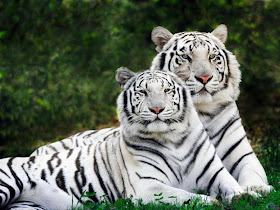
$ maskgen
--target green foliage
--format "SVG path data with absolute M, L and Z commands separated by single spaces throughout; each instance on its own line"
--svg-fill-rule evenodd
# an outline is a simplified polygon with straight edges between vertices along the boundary
M 241 0 L 237 1 L 215 0 L 192 1 L 164 0 L 147 0 L 143 1 L 127 0 L 90 0 L 23 0 L 2 0 L 0 6 L 0 156 L 15 155 L 28 155 L 34 148 L 29 147 L 31 142 L 40 140 L 45 141 L 60 139 L 79 130 L 95 129 L 100 125 L 110 125 L 110 120 L 115 117 L 115 101 L 120 90 L 114 79 L 114 71 L 121 66 L 126 66 L 135 71 L 147 69 L 156 53 L 150 38 L 150 32 L 156 26 L 161 25 L 167 28 L 173 33 L 188 30 L 210 31 L 223 22 L 228 26 L 229 32 L 227 48 L 235 53 L 240 63 L 243 74 L 242 92 L 239 105 L 246 124 L 258 123 L 264 119 L 272 120 L 277 118 L 277 111 L 280 105 L 280 77 L 279 40 L 280 28 L 275 26 L 280 22 L 280 8 L 279 0 L 261 1 Z M 17 148 L 12 147 L 16 144 Z
M 213 209 L 217 209 L 220 207 L 217 205 L 212 205 L 206 204 L 202 201 L 195 199 L 191 200 L 187 205 L 182 204 L 182 205 L 177 204 L 175 198 L 173 203 L 165 203 L 161 201 L 162 199 L 156 200 L 158 199 L 157 197 L 162 195 L 162 193 L 160 193 L 155 195 L 155 202 L 143 203 L 142 199 L 135 200 L 132 196 L 128 198 L 123 199 L 125 198 L 118 199 L 115 203 L 111 203 L 106 199 L 101 198 L 101 202 L 97 203 L 91 202 L 85 203 L 84 202 L 82 207 L 74 207 L 71 209 L 76 210 L 81 210 L 94 209 L 99 210 L 108 209 L 125 210 L 123 209 L 136 210 L 155 210 L 159 209 L 174 210 L 183 210 L 196 209 L 194 210 L 203 209 L 208 210 Z
M 126 209 L 135 210 L 153 210 L 158 209 L 173 210 L 177 209 L 184 210 L 188 210 L 193 209 L 197 210 L 202 209 L 207 210 L 226 209 L 247 210 L 254 209 L 258 210 L 269 209 L 278 209 L 280 206 L 280 184 L 277 185 L 275 185 L 277 191 L 268 194 L 256 199 L 250 196 L 244 196 L 238 201 L 233 201 L 232 204 L 228 204 L 221 201 L 220 200 L 220 204 L 212 205 L 207 204 L 202 201 L 197 200 L 193 200 L 189 203 L 185 205 L 180 205 L 176 202 L 172 203 L 165 203 L 160 201 L 152 202 L 146 204 L 145 205 L 141 199 L 137 200 L 133 199 L 132 197 L 124 199 L 123 198 L 119 199 L 114 203 L 109 203 L 106 199 L 99 203 L 86 203 L 81 207 L 75 207 L 71 209 L 75 210 L 98 209 L 98 210 L 105 209 L 111 209 L 122 210 Z M 280 174 L 279 171 L 277 176 L 275 173 L 275 178 L 279 178 Z

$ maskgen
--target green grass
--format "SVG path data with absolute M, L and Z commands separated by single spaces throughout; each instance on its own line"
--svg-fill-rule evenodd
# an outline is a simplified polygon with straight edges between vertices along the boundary
M 272 192 L 265 196 L 255 199 L 250 196 L 243 197 L 240 201 L 235 201 L 230 205 L 221 201 L 220 205 L 210 205 L 206 204 L 201 201 L 197 200 L 193 200 L 193 201 L 186 205 L 173 204 L 169 203 L 164 203 L 159 200 L 155 202 L 151 202 L 147 204 L 144 204 L 141 199 L 136 201 L 132 198 L 120 199 L 113 204 L 109 202 L 105 199 L 103 199 L 103 202 L 97 203 L 85 203 L 83 207 L 77 208 L 74 204 L 72 210 L 76 210 L 97 209 L 99 210 L 104 209 L 117 209 L 121 210 L 125 209 L 136 210 L 145 210 L 164 209 L 168 210 L 179 209 L 203 209 L 207 210 L 214 209 L 225 209 L 248 210 L 252 209 L 256 210 L 271 209 L 280 209 L 280 184 L 275 185 L 276 192 Z M 274 174 L 273 178 L 279 182 L 280 173 L 278 171 L 278 174 Z

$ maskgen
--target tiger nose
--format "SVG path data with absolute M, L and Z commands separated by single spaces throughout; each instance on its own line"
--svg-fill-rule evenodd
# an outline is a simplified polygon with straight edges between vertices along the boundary
M 197 76 L 199 77 L 195 76 L 195 77 L 197 80 L 203 84 L 206 84 L 211 80 L 213 76 L 209 76 L 211 75 L 207 76 Z
M 150 110 L 150 111 L 156 114 L 158 114 L 162 112 L 165 108 L 166 107 L 153 107 L 148 109 Z

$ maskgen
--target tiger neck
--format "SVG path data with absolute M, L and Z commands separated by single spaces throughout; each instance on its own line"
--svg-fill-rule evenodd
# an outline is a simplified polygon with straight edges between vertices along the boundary
M 199 118 L 203 124 L 206 129 L 216 126 L 216 123 L 222 121 L 226 120 L 225 117 L 225 116 L 229 115 L 234 115 L 239 116 L 239 114 L 237 106 L 235 101 L 233 100 L 229 101 L 225 101 L 218 103 L 207 104 L 199 105 L 195 105 Z

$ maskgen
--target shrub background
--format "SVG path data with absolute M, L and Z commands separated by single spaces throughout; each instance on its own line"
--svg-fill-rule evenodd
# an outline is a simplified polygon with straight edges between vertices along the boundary
M 147 69 L 156 53 L 150 35 L 153 28 L 160 25 L 168 29 L 173 33 L 192 30 L 210 32 L 221 23 L 227 24 L 229 32 L 226 47 L 236 55 L 241 66 L 242 74 L 241 94 L 238 103 L 244 123 L 249 134 L 253 136 L 262 133 L 262 129 L 273 126 L 279 128 L 280 118 L 280 52 L 279 48 L 280 22 L 280 0 L 261 1 L 239 0 L 190 0 L 186 1 L 174 0 L 54 0 L 1 0 L 0 5 L 0 157 L 15 155 L 29 155 L 35 148 L 44 143 L 60 139 L 82 130 L 95 129 L 116 124 L 116 98 L 120 90 L 114 79 L 114 71 L 121 66 L 126 66 L 135 71 Z

